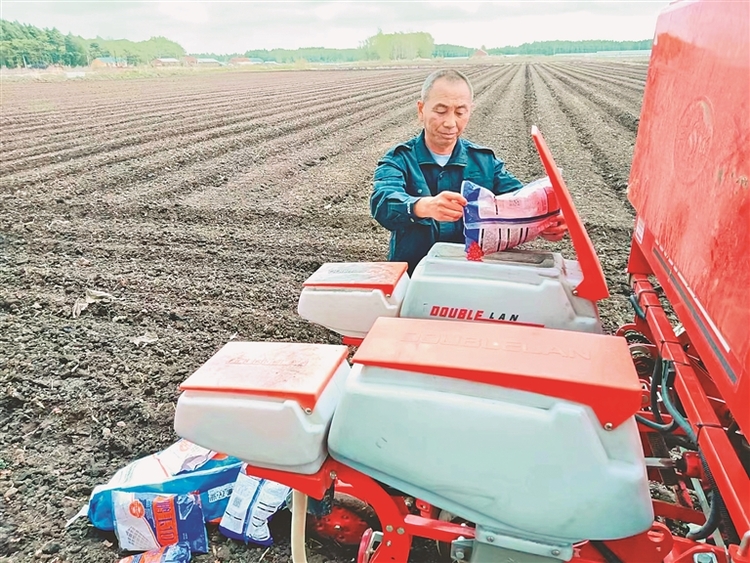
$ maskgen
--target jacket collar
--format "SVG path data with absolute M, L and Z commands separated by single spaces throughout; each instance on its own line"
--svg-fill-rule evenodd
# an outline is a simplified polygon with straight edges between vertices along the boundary
M 468 163 L 468 156 L 466 147 L 463 139 L 459 137 L 449 160 L 446 164 L 446 166 L 454 165 L 459 166 L 466 166 Z M 415 152 L 419 165 L 426 164 L 436 164 L 424 141 L 425 133 L 423 129 L 415 142 Z

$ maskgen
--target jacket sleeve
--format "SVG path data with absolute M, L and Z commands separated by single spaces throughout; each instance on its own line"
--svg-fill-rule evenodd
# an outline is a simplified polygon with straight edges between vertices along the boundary
M 524 184 L 511 173 L 506 168 L 504 161 L 496 157 L 494 167 L 494 171 L 493 192 L 498 195 L 515 191 L 523 187 Z
M 389 159 L 380 161 L 375 171 L 373 189 L 370 199 L 371 215 L 378 223 L 388 230 L 395 231 L 411 224 L 429 224 L 433 221 L 428 218 L 420 218 L 413 214 L 413 206 L 419 198 L 406 192 L 406 184 L 407 180 L 405 171 L 394 161 Z

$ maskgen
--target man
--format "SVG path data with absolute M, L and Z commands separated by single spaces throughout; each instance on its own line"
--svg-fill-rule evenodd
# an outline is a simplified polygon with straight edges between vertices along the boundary
M 463 180 L 469 180 L 491 190 L 497 195 L 520 189 L 524 185 L 507 170 L 503 161 L 497 158 L 492 150 L 467 141 L 460 137 L 469 121 L 473 105 L 473 90 L 467 76 L 455 70 L 439 70 L 428 76 L 423 85 L 416 111 L 424 129 L 418 136 L 395 146 L 380 160 L 374 175 L 374 185 L 370 200 L 372 216 L 391 233 L 389 260 L 407 262 L 409 275 L 435 242 L 464 243 L 463 224 L 463 208 L 467 202 L 459 193 Z M 562 220 L 541 234 L 545 239 L 555 241 L 561 240 L 567 228 Z

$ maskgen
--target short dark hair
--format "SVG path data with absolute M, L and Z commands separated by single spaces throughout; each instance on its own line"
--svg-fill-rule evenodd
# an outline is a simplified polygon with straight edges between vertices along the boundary
M 452 82 L 463 81 L 469 89 L 472 100 L 473 100 L 473 88 L 468 78 L 462 72 L 452 69 L 443 69 L 431 73 L 424 81 L 421 91 L 421 101 L 426 101 L 427 97 L 435 82 L 440 79 L 445 79 Z

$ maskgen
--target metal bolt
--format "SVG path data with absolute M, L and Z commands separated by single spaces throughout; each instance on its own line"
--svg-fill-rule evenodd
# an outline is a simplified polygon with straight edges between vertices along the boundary
M 460 561 L 464 560 L 465 556 L 465 554 L 463 550 L 456 550 L 454 557 L 455 560 Z
M 312 409 L 308 407 L 309 408 L 305 408 L 304 411 L 307 415 L 311 415 L 313 411 L 312 410 Z
M 694 555 L 694 563 L 716 563 L 716 557 L 711 553 L 707 553 L 698 553 Z
M 329 477 L 333 480 L 337 479 L 337 474 L 336 472 L 332 470 L 329 474 Z
M 488 535 L 486 539 L 488 543 L 494 543 L 495 539 L 496 538 L 492 535 Z
M 558 556 L 561 554 L 561 550 L 557 549 L 553 549 L 552 548 L 551 553 L 554 556 Z
M 387 525 L 386 527 L 386 531 L 388 532 L 392 532 L 393 530 L 393 526 L 391 525 Z
M 400 527 L 397 530 L 397 534 L 402 535 L 405 533 L 405 532 L 404 528 Z
M 607 422 L 604 426 L 604 429 L 608 431 L 612 430 L 614 427 L 612 423 L 611 422 Z

